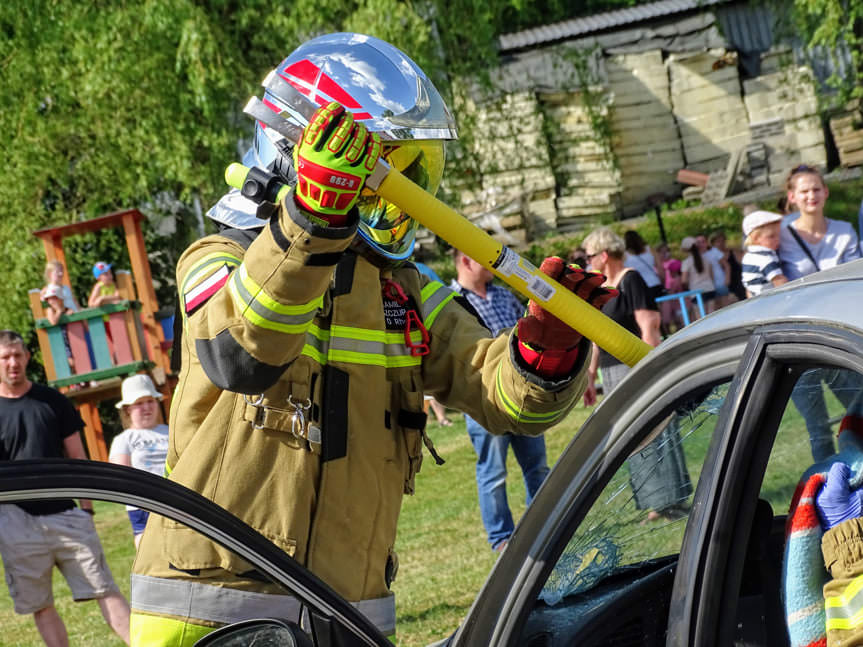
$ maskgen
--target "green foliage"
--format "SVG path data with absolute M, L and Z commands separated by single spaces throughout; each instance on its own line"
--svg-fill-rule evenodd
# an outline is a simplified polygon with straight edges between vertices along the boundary
M 248 96 L 260 92 L 259 81 L 290 51 L 309 38 L 326 32 L 356 30 L 388 40 L 414 58 L 449 97 L 449 78 L 482 74 L 497 63 L 497 35 L 602 9 L 633 4 L 632 0 L 591 0 L 574 8 L 561 0 L 433 0 L 421 3 L 387 0 L 302 0 L 277 6 L 262 0 L 131 0 L 120 3 L 82 3 L 71 0 L 8 0 L 0 4 L 0 144 L 6 158 L 4 181 L 0 186 L 0 232 L 6 253 L 7 277 L 0 286 L 0 326 L 19 329 L 33 346 L 27 290 L 42 286 L 43 251 L 30 232 L 132 207 L 142 208 L 159 228 L 166 219 L 175 221 L 175 231 L 161 235 L 144 227 L 160 300 L 170 299 L 174 263 L 181 250 L 202 231 L 200 216 L 224 191 L 223 168 L 238 157 L 250 136 L 252 123 L 240 112 Z M 72 243 L 74 255 L 67 250 L 70 274 L 79 300 L 87 293 L 89 263 L 98 256 L 119 263 L 124 249 L 110 237 L 105 241 L 89 240 Z
M 838 105 L 844 104 L 849 99 L 863 97 L 863 88 L 860 83 L 863 78 L 863 3 L 856 0 L 765 0 L 778 18 L 776 34 L 798 41 L 802 38 L 803 42 L 822 56 L 827 52 L 832 56 L 837 69 L 848 66 L 839 66 L 840 52 L 844 50 L 851 57 L 851 67 L 831 76 L 827 84 L 838 92 Z

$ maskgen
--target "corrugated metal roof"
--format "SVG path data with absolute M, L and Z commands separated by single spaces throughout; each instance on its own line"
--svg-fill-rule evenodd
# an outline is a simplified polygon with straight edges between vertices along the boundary
M 499 37 L 500 52 L 503 53 L 524 48 L 603 31 L 643 21 L 700 9 L 705 7 L 727 2 L 730 0 L 660 0 L 660 1 L 624 9 L 606 12 L 503 35 Z

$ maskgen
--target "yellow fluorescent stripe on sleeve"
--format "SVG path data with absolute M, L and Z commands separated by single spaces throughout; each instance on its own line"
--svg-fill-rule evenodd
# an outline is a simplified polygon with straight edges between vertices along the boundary
M 863 608 L 850 617 L 828 618 L 826 624 L 827 630 L 848 630 L 855 629 L 863 623 Z
M 310 313 L 315 311 L 323 305 L 323 295 L 320 296 L 307 303 L 290 305 L 283 304 L 275 300 L 269 295 L 249 276 L 245 265 L 240 265 L 239 270 L 239 279 L 247 291 L 253 296 L 254 300 L 261 304 L 267 309 L 277 314 L 298 315 Z
M 241 264 L 241 259 L 233 255 L 223 252 L 217 252 L 205 256 L 198 260 L 187 272 L 183 283 L 181 292 L 186 293 L 189 289 L 209 275 L 224 264 L 228 265 L 231 270 Z
M 424 319 L 424 325 L 428 328 L 430 328 L 445 305 L 455 297 L 455 293 L 441 283 L 433 281 L 424 286 L 421 293 L 421 299 L 423 304 L 434 294 L 441 290 L 445 290 L 449 293 L 432 310 Z
M 261 328 L 289 334 L 302 334 L 306 332 L 311 322 L 311 318 L 307 321 L 301 323 L 291 324 L 273 321 L 258 314 L 242 297 L 238 292 L 235 283 L 229 280 L 228 285 L 229 291 L 241 315 L 251 323 Z
M 536 413 L 524 411 L 513 402 L 505 392 L 503 388 L 501 373 L 503 368 L 499 365 L 496 378 L 496 385 L 498 394 L 503 402 L 508 415 L 517 422 L 522 422 L 532 424 L 539 424 L 548 423 L 556 420 L 563 414 L 564 410 L 559 410 L 543 413 Z
M 839 594 L 825 598 L 825 605 L 827 608 L 834 607 L 842 607 L 847 606 L 848 602 L 854 598 L 863 588 L 863 576 L 858 576 Z

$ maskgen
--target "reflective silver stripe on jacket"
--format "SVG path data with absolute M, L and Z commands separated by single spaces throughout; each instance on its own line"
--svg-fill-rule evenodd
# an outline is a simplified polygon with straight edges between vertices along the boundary
M 301 603 L 292 595 L 269 594 L 240 590 L 185 580 L 162 578 L 131 574 L 131 605 L 133 610 L 220 623 L 229 624 L 253 618 L 272 617 L 299 622 Z M 350 603 L 367 617 L 384 635 L 392 635 L 395 631 L 395 595 Z

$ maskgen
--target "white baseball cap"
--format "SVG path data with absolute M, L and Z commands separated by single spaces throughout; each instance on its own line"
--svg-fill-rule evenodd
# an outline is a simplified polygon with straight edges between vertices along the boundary
M 131 405 L 143 397 L 152 397 L 161 400 L 163 396 L 158 392 L 149 376 L 144 374 L 137 374 L 123 380 L 121 387 L 121 391 L 122 399 L 116 404 L 116 408 L 120 409 L 124 406 Z
M 768 211 L 758 210 L 749 214 L 743 219 L 742 228 L 744 236 L 747 237 L 757 228 L 771 223 L 780 221 L 784 218 L 782 215 Z
M 62 299 L 63 297 L 62 290 L 61 286 L 54 284 L 49 284 L 43 288 L 41 295 L 40 295 L 42 300 L 46 300 L 50 297 L 56 297 Z
M 685 251 L 689 251 L 696 243 L 696 238 L 688 236 L 681 241 L 680 245 L 681 249 Z

